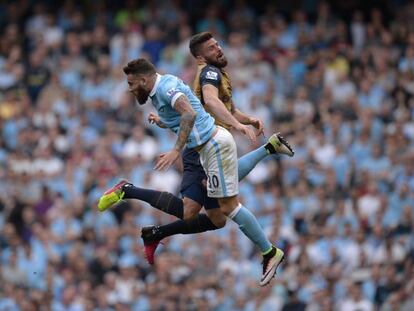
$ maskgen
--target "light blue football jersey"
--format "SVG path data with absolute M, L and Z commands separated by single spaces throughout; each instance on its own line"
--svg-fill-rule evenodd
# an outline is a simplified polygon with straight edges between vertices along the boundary
M 185 95 L 188 99 L 192 107 L 196 113 L 196 118 L 194 126 L 188 138 L 187 143 L 187 148 L 193 148 L 201 145 L 208 141 L 212 136 L 215 129 L 215 120 L 210 114 L 205 111 L 203 106 L 198 98 L 193 93 L 191 89 L 180 79 L 172 75 L 163 75 L 157 74 L 157 79 L 153 89 L 150 94 L 150 98 L 153 106 L 155 107 L 162 122 L 175 133 L 178 134 L 180 125 L 181 116 L 173 107 L 176 101 L 181 95 Z

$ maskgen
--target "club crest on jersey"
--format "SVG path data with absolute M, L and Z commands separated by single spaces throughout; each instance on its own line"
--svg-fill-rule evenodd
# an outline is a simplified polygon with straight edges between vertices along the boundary
M 218 79 L 218 75 L 217 72 L 212 71 L 208 71 L 206 74 L 206 77 L 207 79 L 216 80 Z
M 166 92 L 168 93 L 166 93 L 168 97 L 172 97 L 177 93 L 180 91 L 175 88 L 171 88 L 171 89 Z

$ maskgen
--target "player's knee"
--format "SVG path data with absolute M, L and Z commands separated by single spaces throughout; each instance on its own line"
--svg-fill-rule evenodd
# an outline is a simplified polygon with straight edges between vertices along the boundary
M 184 210 L 183 219 L 191 219 L 197 216 L 200 211 L 201 207 L 197 202 L 184 198 L 183 203 L 184 201 Z
M 198 212 L 195 209 L 191 208 L 186 208 L 186 206 L 184 210 L 183 219 L 186 220 L 191 219 L 197 216 Z
M 219 199 L 219 202 L 220 208 L 223 214 L 227 216 L 231 215 L 231 214 L 237 207 L 239 203 L 238 200 L 237 196 L 233 196 L 235 197 L 225 198 L 223 198 Z
M 226 216 L 222 213 L 220 209 L 214 209 L 214 212 L 208 211 L 207 212 L 208 216 L 214 225 L 218 228 L 223 228 L 226 224 Z
M 213 220 L 212 221 L 214 225 L 218 228 L 223 228 L 226 224 L 226 217 L 223 215 L 225 217 Z

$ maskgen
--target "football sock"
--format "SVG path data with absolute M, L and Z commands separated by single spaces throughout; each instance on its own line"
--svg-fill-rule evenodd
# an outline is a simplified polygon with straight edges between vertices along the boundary
M 259 247 L 262 253 L 267 253 L 272 247 L 272 245 L 265 235 L 260 225 L 254 215 L 246 208 L 240 203 L 239 205 L 229 216 L 233 221 L 237 223 L 241 231 L 255 244 Z
M 273 257 L 276 253 L 276 249 L 273 245 L 270 249 L 264 252 L 262 252 L 263 257 Z
M 265 149 L 268 155 L 269 154 L 275 154 L 276 152 L 276 151 L 273 145 L 269 142 L 267 143 L 263 146 Z
M 197 233 L 219 229 L 211 221 L 206 214 L 198 214 L 197 217 L 193 218 L 189 220 L 178 220 L 174 222 L 167 224 L 168 225 L 157 226 L 158 231 L 154 237 L 155 238 L 160 240 L 166 237 L 171 236 L 177 234 L 192 234 Z
M 144 201 L 148 203 L 154 207 L 166 213 L 177 217 L 181 219 L 183 218 L 183 200 L 179 198 L 168 192 L 164 192 L 153 190 L 146 189 L 137 187 L 131 184 L 127 184 L 122 188 L 125 193 L 124 199 L 136 199 Z
M 249 174 L 252 169 L 263 159 L 269 154 L 265 146 L 262 146 L 246 154 L 240 158 L 239 157 L 238 164 L 238 169 L 239 181 L 243 179 L 244 179 L 245 176 Z

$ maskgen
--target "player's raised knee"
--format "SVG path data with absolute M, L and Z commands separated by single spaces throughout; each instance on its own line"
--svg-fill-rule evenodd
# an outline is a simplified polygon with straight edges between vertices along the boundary
M 183 219 L 191 219 L 197 216 L 201 209 L 201 205 L 194 201 L 190 199 L 185 197 L 183 201 L 184 203 L 184 214 Z
M 207 211 L 207 214 L 210 219 L 214 225 L 218 228 L 223 228 L 226 224 L 226 216 L 222 213 L 220 209 L 215 209 Z
M 220 198 L 219 201 L 220 208 L 223 214 L 227 216 L 228 216 L 236 209 L 239 204 L 238 198 L 237 196 L 233 196 L 233 197 L 224 198 Z
M 214 219 L 216 220 L 211 219 L 211 220 L 216 227 L 219 228 L 223 228 L 226 224 L 226 218 L 222 218 L 218 219 Z

